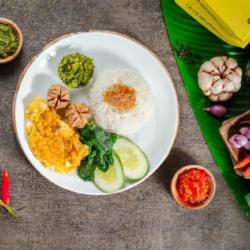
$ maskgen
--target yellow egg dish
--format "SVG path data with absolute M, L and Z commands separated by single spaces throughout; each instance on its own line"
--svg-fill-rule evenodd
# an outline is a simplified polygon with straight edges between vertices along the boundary
M 26 131 L 27 137 L 30 148 L 37 159 L 45 166 L 60 172 L 68 173 L 79 166 L 82 159 L 87 156 L 89 152 L 88 147 L 80 142 L 79 134 L 72 128 L 68 124 L 63 121 L 60 115 L 56 113 L 55 109 L 47 106 L 44 99 L 37 97 L 32 100 L 32 102 L 26 106 L 25 116 L 27 122 Z

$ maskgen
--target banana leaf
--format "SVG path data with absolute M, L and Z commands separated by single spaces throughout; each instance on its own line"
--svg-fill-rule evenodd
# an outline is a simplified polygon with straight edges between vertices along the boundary
M 250 109 L 250 84 L 245 76 L 243 77 L 241 90 L 228 101 L 224 103 L 229 111 L 223 119 L 216 118 L 203 111 L 203 108 L 210 106 L 211 102 L 201 91 L 198 86 L 197 79 L 197 74 L 200 67 L 203 62 L 215 56 L 220 56 L 225 55 L 236 59 L 240 67 L 244 70 L 246 66 L 247 62 L 250 58 L 250 47 L 242 49 L 226 44 L 210 32 L 185 12 L 172 0 L 162 0 L 162 7 L 164 19 L 172 48 L 174 52 L 178 68 L 182 78 L 184 86 L 199 126 L 206 142 L 219 170 L 240 206 L 250 219 L 250 180 L 246 180 L 235 174 L 229 153 L 219 133 L 219 128 L 223 120 L 227 119 L 240 114 Z

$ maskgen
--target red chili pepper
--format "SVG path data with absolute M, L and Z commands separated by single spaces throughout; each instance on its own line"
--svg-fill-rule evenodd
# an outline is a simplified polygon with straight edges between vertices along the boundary
M 237 162 L 234 167 L 234 169 L 238 169 L 242 168 L 246 166 L 250 163 L 250 156 L 245 157 L 242 161 Z
M 250 173 L 250 167 L 247 167 L 247 170 L 246 168 L 243 172 L 242 170 L 243 176 L 248 177 L 249 177 Z
M 6 170 L 3 171 L 2 180 L 2 193 L 1 198 L 3 202 L 7 205 L 10 203 L 10 181 L 8 173 L 8 171 Z

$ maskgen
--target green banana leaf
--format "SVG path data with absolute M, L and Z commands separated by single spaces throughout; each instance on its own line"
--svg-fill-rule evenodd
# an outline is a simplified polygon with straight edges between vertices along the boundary
M 203 95 L 197 84 L 197 74 L 200 67 L 203 62 L 215 56 L 220 56 L 224 55 L 235 58 L 244 71 L 247 62 L 250 58 L 250 49 L 249 45 L 246 49 L 242 49 L 226 44 L 210 32 L 185 12 L 172 0 L 162 0 L 162 7 L 164 18 L 172 48 L 175 54 L 176 61 L 183 80 L 184 86 L 196 118 L 206 142 L 219 170 L 223 176 L 226 182 L 240 206 L 244 211 L 246 215 L 250 218 L 250 204 L 248 204 L 250 189 L 250 181 L 244 179 L 236 175 L 233 169 L 233 165 L 228 151 L 219 133 L 219 128 L 224 120 L 242 113 L 250 108 L 250 84 L 245 77 L 243 77 L 241 90 L 228 101 L 224 103 L 229 112 L 223 119 L 218 119 L 203 111 L 203 108 L 210 106 L 211 102 L 208 98 Z

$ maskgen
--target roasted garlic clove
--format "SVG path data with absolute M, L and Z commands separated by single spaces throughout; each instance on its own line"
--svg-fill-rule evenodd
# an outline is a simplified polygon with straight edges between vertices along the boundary
M 51 107 L 55 108 L 56 109 L 61 109 L 67 107 L 70 102 L 70 97 L 68 88 L 58 84 L 54 84 L 49 88 L 47 96 L 47 104 Z
M 198 82 L 199 86 L 205 95 L 209 97 L 210 100 L 215 101 L 225 101 L 231 98 L 234 93 L 238 92 L 241 86 L 242 72 L 241 68 L 238 65 L 236 61 L 232 58 L 227 58 L 225 55 L 220 57 L 215 57 L 206 62 L 202 64 L 198 73 Z
M 65 112 L 65 116 L 69 125 L 74 128 L 84 128 L 87 123 L 90 116 L 90 111 L 89 107 L 84 104 L 71 104 L 66 108 Z

